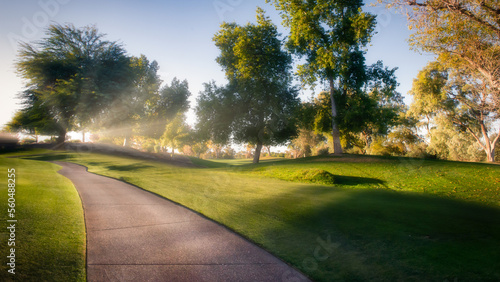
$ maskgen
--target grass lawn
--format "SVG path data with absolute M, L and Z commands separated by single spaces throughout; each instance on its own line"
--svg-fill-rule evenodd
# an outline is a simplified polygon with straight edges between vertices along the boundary
M 85 230 L 82 206 L 77 192 L 71 182 L 57 173 L 60 167 L 54 164 L 38 161 L 6 158 L 0 154 L 0 219 L 2 227 L 0 233 L 1 240 L 0 251 L 1 258 L 0 281 L 85 281 L 86 274 L 85 267 Z M 11 168 L 15 169 L 16 188 L 15 201 L 15 217 L 17 221 L 15 231 L 15 276 L 7 272 L 10 268 L 7 264 L 10 251 L 7 241 L 10 237 L 10 233 L 7 229 L 8 212 L 8 172 Z M 30 153 L 42 153 L 38 151 Z
M 234 166 L 238 166 L 252 164 L 253 160 L 251 159 L 218 159 L 204 160 L 192 157 L 190 158 L 192 162 L 196 164 L 210 168 L 227 167 Z M 272 163 L 287 160 L 283 158 L 264 157 L 260 159 L 260 163 Z
M 323 281 L 397 281 L 500 281 L 500 166 L 494 165 L 395 158 L 361 157 L 347 155 L 342 157 L 319 157 L 289 161 L 268 162 L 258 165 L 234 165 L 235 161 L 215 163 L 201 160 L 208 168 L 200 169 L 175 167 L 155 162 L 86 153 L 58 153 L 30 159 L 58 159 L 83 164 L 92 172 L 120 179 L 154 192 L 199 212 L 225 225 L 260 245 L 297 268 L 314 280 Z M 318 184 L 326 177 L 328 185 Z

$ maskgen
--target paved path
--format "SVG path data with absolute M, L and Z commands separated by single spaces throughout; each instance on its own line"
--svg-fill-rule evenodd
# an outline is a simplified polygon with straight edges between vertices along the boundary
M 87 281 L 308 281 L 305 277 L 272 255 L 218 224 L 168 200 L 123 182 L 89 173 L 84 166 L 62 162 L 54 162 L 64 167 L 58 172 L 73 182 L 81 197 L 84 209 L 87 232 Z

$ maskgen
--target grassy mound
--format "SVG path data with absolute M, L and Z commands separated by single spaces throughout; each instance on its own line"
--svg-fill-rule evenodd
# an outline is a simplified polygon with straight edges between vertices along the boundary
M 292 180 L 297 181 L 315 183 L 322 184 L 331 185 L 335 184 L 335 176 L 331 173 L 322 169 L 312 168 L 308 169 L 303 169 L 292 174 Z

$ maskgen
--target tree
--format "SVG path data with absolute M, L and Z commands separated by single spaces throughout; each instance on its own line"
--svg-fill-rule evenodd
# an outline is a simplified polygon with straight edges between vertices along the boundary
M 456 126 L 463 132 L 468 132 L 477 142 L 485 152 L 489 162 L 494 162 L 495 156 L 495 149 L 500 139 L 500 129 L 497 128 L 496 133 L 490 134 L 494 129 L 495 124 L 500 120 L 500 105 L 496 103 L 492 93 L 489 88 L 478 79 L 478 76 L 465 71 L 448 68 L 437 62 L 431 62 L 420 72 L 414 81 L 411 93 L 414 98 L 414 102 L 411 106 L 411 111 L 416 115 L 427 115 L 431 116 L 442 115 Z
M 298 136 L 291 141 L 288 147 L 295 152 L 295 157 L 297 158 L 301 156 L 306 157 L 310 157 L 313 153 L 313 149 L 319 145 L 319 144 L 324 143 L 324 136 L 318 134 L 313 131 L 302 128 L 300 128 Z
M 120 99 L 115 99 L 103 114 L 103 123 L 100 125 L 104 128 L 112 128 L 114 134 L 124 138 L 123 146 L 129 146 L 131 137 L 136 133 L 146 133 L 151 128 L 148 124 L 150 121 L 149 117 L 153 106 L 159 94 L 159 89 L 161 81 L 157 73 L 159 68 L 157 61 L 150 61 L 144 54 L 139 57 L 130 57 L 131 84 L 130 88 L 125 91 L 120 95 Z
M 301 77 L 304 84 L 314 84 L 318 78 L 329 83 L 330 92 L 331 123 L 334 150 L 334 154 L 341 154 L 342 150 L 339 127 L 337 121 L 339 102 L 335 99 L 340 95 L 348 96 L 348 92 L 356 93 L 364 79 L 364 54 L 361 49 L 369 42 L 375 26 L 375 16 L 361 11 L 363 4 L 361 0 L 344 1 L 324 0 L 301 1 L 283 0 L 265 0 L 275 4 L 276 8 L 281 11 L 285 26 L 291 29 L 287 47 L 296 54 L 306 58 L 306 62 L 298 67 L 298 73 Z
M 472 75 L 483 84 L 482 88 L 491 92 L 491 101 L 498 106 L 500 98 L 500 3 L 495 0 L 400 0 L 383 1 L 379 2 L 388 2 L 389 6 L 394 5 L 403 9 L 408 16 L 409 26 L 415 32 L 411 35 L 410 42 L 414 48 L 438 55 L 438 61 L 447 68 L 452 68 Z
M 398 84 L 395 74 L 396 68 L 390 69 L 386 67 L 380 61 L 366 68 L 365 73 L 366 77 L 357 91 L 351 90 L 343 94 L 337 91 L 334 94 L 334 99 L 338 101 L 337 114 L 335 121 L 347 147 L 351 147 L 357 140 L 360 133 L 365 143 L 365 147 L 369 147 L 373 137 L 387 135 L 390 129 L 400 123 L 400 112 L 404 109 L 404 105 L 402 97 L 400 93 L 396 91 Z M 331 106 L 331 94 L 327 92 L 321 92 L 315 101 L 315 116 L 313 128 L 319 132 L 328 132 L 332 123 Z
M 21 132 L 35 136 L 36 142 L 38 142 L 38 135 L 58 135 L 63 130 L 53 118 L 46 107 L 39 101 L 37 96 L 29 90 L 25 90 L 21 95 L 24 100 L 24 108 L 16 113 L 10 122 L 7 123 L 6 130 L 13 132 Z
M 150 62 L 144 54 L 139 57 L 131 57 L 131 65 L 134 71 L 134 88 L 129 100 L 127 103 L 131 106 L 128 109 L 128 118 L 130 125 L 126 127 L 125 144 L 128 140 L 134 129 L 140 135 L 149 137 L 152 129 L 155 128 L 153 118 L 157 105 L 159 94 L 160 86 L 162 82 L 158 74 L 159 66 L 157 62 L 155 61 Z M 165 129 L 165 124 L 163 124 L 162 131 Z
M 148 116 L 144 125 L 144 133 L 149 136 L 156 138 L 161 137 L 165 130 L 166 125 L 171 121 L 179 114 L 184 114 L 190 107 L 188 98 L 192 95 L 189 89 L 189 85 L 187 80 L 180 81 L 178 78 L 174 77 L 170 83 L 163 86 L 156 95 L 155 94 L 151 100 L 149 100 L 147 106 Z
M 188 141 L 190 128 L 185 121 L 185 116 L 183 113 L 179 113 L 167 123 L 164 133 L 161 139 L 162 146 L 171 148 L 172 152 L 171 155 L 174 156 L 175 149 L 182 148 L 186 143 Z
M 484 161 L 485 157 L 484 152 L 472 135 L 468 134 L 459 128 L 445 116 L 438 114 L 434 120 L 434 126 L 431 130 L 432 134 L 429 140 L 429 144 L 427 150 L 430 154 L 442 159 L 461 161 Z
M 130 89 L 133 74 L 130 67 L 130 58 L 125 55 L 125 51 L 119 43 L 103 40 L 104 35 L 99 33 L 95 27 L 86 27 L 78 29 L 71 25 L 52 25 L 46 30 L 47 37 L 38 42 L 32 44 L 22 43 L 20 47 L 19 58 L 16 64 L 20 75 L 27 81 L 26 88 L 30 95 L 35 95 L 36 99 L 25 99 L 25 102 L 37 101 L 47 109 L 52 119 L 56 121 L 60 129 L 57 143 L 64 143 L 67 131 L 79 128 L 83 129 L 96 123 L 109 106 Z
M 259 7 L 257 11 L 257 23 L 240 26 L 235 23 L 223 23 L 220 30 L 214 37 L 215 44 L 220 49 L 221 53 L 217 60 L 225 72 L 228 83 L 225 87 L 218 87 L 213 83 L 205 85 L 205 91 L 199 96 L 197 111 L 200 124 L 197 128 L 203 128 L 218 143 L 226 142 L 231 139 L 239 143 L 251 143 L 256 145 L 253 162 L 258 164 L 262 147 L 266 145 L 282 144 L 297 132 L 294 118 L 295 110 L 298 105 L 297 90 L 291 86 L 291 56 L 283 50 L 277 28 Z

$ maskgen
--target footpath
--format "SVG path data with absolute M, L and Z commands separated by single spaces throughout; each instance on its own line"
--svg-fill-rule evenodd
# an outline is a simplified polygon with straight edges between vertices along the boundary
M 309 281 L 306 277 L 269 253 L 222 226 L 190 210 L 159 196 L 123 182 L 110 178 L 89 173 L 85 167 L 67 162 L 53 162 L 64 167 L 58 172 L 71 180 L 80 194 L 84 210 L 87 236 L 87 281 Z

